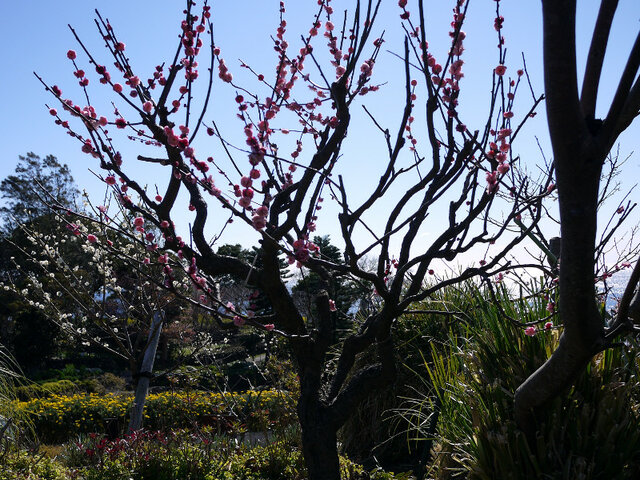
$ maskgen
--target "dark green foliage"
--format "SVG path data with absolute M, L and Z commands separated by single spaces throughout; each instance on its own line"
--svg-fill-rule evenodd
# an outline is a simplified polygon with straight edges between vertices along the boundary
M 67 480 L 71 478 L 71 473 L 56 460 L 43 455 L 32 455 L 27 452 L 12 448 L 11 450 L 2 452 L 0 459 L 0 480 Z
M 59 162 L 56 157 L 49 155 L 43 158 L 29 151 L 25 156 L 20 156 L 14 174 L 7 177 L 0 182 L 0 194 L 5 204 L 0 210 L 0 217 L 3 221 L 5 232 L 14 230 L 16 226 L 42 216 L 49 212 L 48 203 L 52 203 L 65 208 L 74 208 L 79 194 L 68 166 Z
M 327 291 L 330 297 L 335 303 L 336 310 L 334 319 L 336 332 L 336 338 L 343 336 L 352 325 L 353 311 L 356 307 L 359 300 L 369 295 L 372 289 L 370 285 L 357 283 L 349 278 L 333 274 L 326 278 L 322 278 L 318 273 L 305 269 L 301 271 L 301 277 L 293 287 L 293 293 L 298 295 L 300 307 L 308 318 L 317 318 L 314 301 L 315 296 L 323 290 Z M 323 236 L 314 236 L 312 242 L 319 247 L 319 254 L 321 259 L 337 264 L 344 263 L 343 255 L 339 248 L 332 244 L 329 235 Z
M 52 204 L 62 208 L 75 208 L 79 194 L 67 165 L 60 163 L 54 156 L 48 155 L 44 159 L 29 151 L 26 156 L 20 156 L 14 172 L 0 182 L 0 195 L 4 203 L 0 211 L 0 281 L 12 283 L 20 290 L 27 288 L 24 276 L 33 271 L 43 282 L 42 271 L 29 263 L 25 253 L 33 251 L 33 246 L 19 225 L 24 225 L 31 230 L 47 234 L 63 230 L 63 225 L 55 217 L 48 205 Z M 8 346 L 23 368 L 32 369 L 41 366 L 59 352 L 60 329 L 49 320 L 43 311 L 33 307 L 29 302 L 30 298 L 28 291 L 21 297 L 9 291 L 3 291 L 0 295 L 0 341 Z M 62 247 L 67 257 L 78 257 L 78 249 Z
M 15 392 L 19 400 L 26 401 L 37 398 L 45 398 L 54 395 L 72 395 L 78 393 L 93 393 L 101 395 L 108 393 L 116 393 L 124 391 L 126 387 L 126 381 L 122 378 L 108 372 L 93 377 L 73 380 L 66 379 L 34 383 L 27 385 L 23 385 L 16 387 Z
M 350 457 L 366 463 L 373 462 L 389 467 L 412 468 L 430 446 L 417 433 L 414 423 L 426 420 L 414 418 L 410 410 L 411 398 L 415 397 L 417 392 L 428 396 L 433 393 L 425 363 L 431 364 L 432 343 L 446 340 L 453 331 L 458 335 L 468 335 L 468 327 L 463 311 L 459 311 L 454 304 L 458 292 L 452 288 L 439 291 L 429 302 L 415 306 L 415 310 L 428 310 L 434 313 L 408 314 L 398 319 L 394 327 L 394 339 L 398 372 L 396 380 L 390 387 L 374 395 L 363 403 L 341 429 L 340 438 L 344 452 Z M 367 352 L 358 359 L 358 365 L 363 366 L 376 360 L 376 351 Z
M 30 305 L 27 301 L 18 297 L 10 291 L 1 291 L 0 296 L 0 304 L 2 304 L 0 316 L 0 322 L 3 331 L 0 335 L 0 342 L 5 343 L 20 365 L 25 370 L 32 370 L 46 365 L 47 361 L 59 352 L 61 332 L 59 326 L 49 320 L 43 311 Z
M 142 432 L 113 441 L 108 441 L 102 437 L 92 436 L 81 442 L 73 442 L 66 445 L 65 457 L 68 465 L 78 469 L 85 480 L 298 480 L 308 479 L 296 431 L 291 431 L 284 435 L 259 444 L 239 442 L 227 436 L 220 436 L 205 430 L 196 432 L 178 431 L 167 434 L 156 432 Z M 391 473 L 377 472 L 368 473 L 358 465 L 341 457 L 342 479 L 347 480 L 400 480 L 409 477 L 395 476 Z
M 126 386 L 126 381 L 121 377 L 109 372 L 105 372 L 97 376 L 94 380 L 98 382 L 105 392 L 113 392 L 117 393 L 125 390 Z
M 234 278 L 228 275 L 219 278 L 220 286 L 223 293 L 222 297 L 231 299 L 233 303 L 245 303 L 257 315 L 267 315 L 272 313 L 272 308 L 264 294 L 253 285 L 247 284 L 245 278 Z M 239 244 L 226 244 L 219 247 L 216 254 L 221 255 L 238 258 L 258 269 L 262 268 L 263 264 L 261 247 L 254 247 L 250 249 L 245 249 Z M 290 276 L 287 270 L 289 264 L 282 258 L 278 259 L 281 278 L 286 281 Z
M 451 334 L 447 341 L 432 345 L 436 353 L 428 367 L 441 407 L 438 435 L 439 449 L 435 469 L 438 473 L 437 478 L 508 479 L 540 478 L 561 480 L 578 479 L 611 479 L 640 478 L 640 435 L 638 411 L 638 368 L 636 343 L 598 354 L 564 397 L 556 399 L 536 413 L 538 428 L 533 446 L 529 446 L 514 420 L 513 393 L 520 383 L 546 359 L 557 346 L 560 330 L 539 331 L 534 337 L 525 336 L 523 328 L 517 327 L 502 317 L 497 307 L 478 288 L 469 288 L 461 298 L 474 316 L 473 327 L 465 338 Z M 499 298 L 502 307 L 510 317 L 523 319 L 542 318 L 546 315 L 545 302 L 541 299 L 511 301 L 503 290 Z M 429 397 L 421 405 L 427 413 L 435 403 L 435 397 Z
M 523 329 L 505 318 L 486 290 L 470 284 L 457 289 L 447 289 L 430 302 L 413 308 L 428 310 L 448 310 L 452 315 L 423 314 L 403 316 L 396 325 L 396 344 L 400 368 L 397 383 L 364 404 L 340 432 L 344 450 L 363 462 L 374 458 L 386 467 L 395 464 L 416 470 L 419 461 L 426 461 L 425 469 L 429 478 L 446 479 L 520 479 L 539 478 L 563 480 L 578 479 L 639 478 L 640 472 L 640 386 L 638 380 L 637 344 L 632 342 L 621 348 L 607 351 L 597 356 L 565 398 L 557 399 L 537 414 L 540 427 L 533 451 L 514 421 L 513 392 L 556 348 L 561 331 L 560 326 L 545 330 L 541 324 L 535 336 L 526 336 Z M 548 316 L 545 298 L 512 299 L 499 287 L 497 293 L 501 309 L 510 317 L 526 323 Z M 374 351 L 359 359 L 363 364 L 372 360 Z

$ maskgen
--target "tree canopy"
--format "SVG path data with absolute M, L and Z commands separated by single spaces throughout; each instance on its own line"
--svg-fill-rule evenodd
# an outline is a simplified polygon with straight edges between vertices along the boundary
M 55 156 L 49 155 L 43 158 L 29 151 L 25 156 L 20 156 L 14 173 L 3 179 L 0 183 L 0 194 L 5 204 L 0 209 L 0 218 L 2 222 L 2 232 L 7 234 L 14 230 L 16 226 L 45 215 L 50 212 L 49 204 L 54 203 L 64 208 L 76 209 L 79 193 L 68 166 L 59 162 Z

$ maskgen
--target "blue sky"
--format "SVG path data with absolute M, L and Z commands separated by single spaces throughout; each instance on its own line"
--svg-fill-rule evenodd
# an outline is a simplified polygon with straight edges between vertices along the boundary
M 4 115 L 0 116 L 1 161 L 0 178 L 13 172 L 19 155 L 32 151 L 42 156 L 52 154 L 69 165 L 79 186 L 87 189 L 98 204 L 104 188 L 89 171 L 98 167 L 60 127 L 56 126 L 44 105 L 52 100 L 33 76 L 34 70 L 78 102 L 82 97 L 66 53 L 69 48 L 81 51 L 67 26 L 72 25 L 91 51 L 106 60 L 100 39 L 93 24 L 94 8 L 110 19 L 120 39 L 127 44 L 127 51 L 139 76 L 146 79 L 156 64 L 170 60 L 174 52 L 184 2 L 177 0 L 98 1 L 80 0 L 51 1 L 29 0 L 5 6 L 0 22 L 5 67 L 0 83 Z M 238 68 L 238 58 L 266 74 L 274 71 L 275 57 L 269 37 L 278 25 L 277 0 L 255 0 L 237 1 L 219 0 L 212 3 L 214 33 L 227 63 L 238 79 L 245 80 Z M 492 0 L 471 0 L 467 22 L 464 28 L 467 34 L 461 104 L 469 125 L 484 118 L 493 68 L 496 64 L 496 36 L 493 26 L 496 3 Z M 502 0 L 502 14 L 505 18 L 504 34 L 506 38 L 508 74 L 521 67 L 521 52 L 525 54 L 533 85 L 538 94 L 543 90 L 542 72 L 540 0 Z M 616 80 L 640 26 L 640 1 L 621 0 L 603 77 L 598 114 L 605 115 L 608 100 L 613 96 Z M 348 188 L 355 192 L 373 183 L 385 160 L 376 158 L 381 144 L 363 118 L 350 129 L 350 141 L 345 147 L 345 165 L 343 169 Z M 397 123 L 402 88 L 401 63 L 384 49 L 374 71 L 374 82 L 387 84 L 367 101 L 379 119 Z M 452 1 L 426 1 L 430 44 L 437 57 L 443 58 L 447 50 Z M 544 112 L 542 107 L 514 148 L 533 167 L 541 158 L 535 140 L 536 135 L 550 159 Z M 385 29 L 386 48 L 399 53 L 402 47 L 399 12 L 396 0 L 385 0 L 377 26 L 378 33 Z M 295 32 L 306 32 L 316 9 L 315 1 L 289 0 L 286 15 L 291 44 L 297 45 Z M 235 117 L 232 88 L 215 95 L 211 112 L 232 139 L 242 130 Z M 578 34 L 579 65 L 584 65 L 589 35 L 599 5 L 595 0 L 579 1 Z M 621 152 L 625 156 L 637 148 L 640 128 L 636 123 L 621 139 Z M 100 87 L 95 76 L 90 87 L 94 101 L 108 108 L 109 90 Z M 625 185 L 629 188 L 638 177 L 640 161 L 633 156 L 627 167 Z M 150 185 L 163 181 L 145 166 L 134 171 Z M 328 214 L 319 221 L 323 232 L 337 236 L 334 218 Z M 233 227 L 227 241 L 247 243 L 246 230 Z M 356 3 L 349 0 L 333 0 L 332 5 L 338 13 Z M 136 155 L 136 145 L 122 146 L 123 152 Z M 527 107 L 527 95 L 522 95 L 521 109 Z M 218 146 L 205 144 L 202 148 L 215 150 Z M 246 76 L 247 86 L 251 89 L 251 79 Z M 80 65 L 86 59 L 79 54 Z M 414 2 L 408 4 L 415 11 Z

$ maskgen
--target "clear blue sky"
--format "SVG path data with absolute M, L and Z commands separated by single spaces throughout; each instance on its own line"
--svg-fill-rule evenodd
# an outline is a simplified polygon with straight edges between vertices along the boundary
M 43 0 L 26 0 L 5 5 L 0 20 L 0 33 L 5 67 L 0 79 L 0 92 L 4 114 L 0 116 L 0 179 L 13 171 L 19 155 L 32 151 L 42 156 L 52 154 L 69 165 L 78 184 L 91 192 L 104 192 L 103 186 L 87 171 L 98 167 L 61 128 L 54 124 L 44 105 L 51 100 L 32 74 L 34 70 L 78 102 L 82 99 L 72 67 L 65 54 L 71 48 L 80 51 L 67 26 L 72 25 L 92 52 L 107 60 L 93 22 L 95 7 L 112 22 L 120 39 L 127 44 L 127 51 L 140 78 L 147 78 L 156 64 L 170 60 L 174 52 L 184 2 L 177 0 L 96 1 L 82 0 L 47 1 Z M 269 37 L 278 25 L 277 0 L 213 1 L 212 9 L 216 40 L 234 74 L 239 74 L 239 57 L 267 75 L 273 71 L 275 58 Z M 494 0 L 471 0 L 466 30 L 465 75 L 461 100 L 468 125 L 472 126 L 474 117 L 481 121 L 486 110 L 492 70 L 496 63 L 494 26 L 495 4 Z M 535 91 L 542 92 L 540 0 L 502 0 L 502 13 L 506 19 L 504 29 L 508 51 L 507 64 L 512 75 L 521 65 L 521 52 L 525 53 Z M 605 69 L 598 113 L 604 116 L 607 101 L 613 95 L 616 80 L 640 26 L 640 1 L 621 0 Z M 376 163 L 378 144 L 371 141 L 373 132 L 363 120 L 350 130 L 351 141 L 345 146 L 345 173 L 348 187 L 356 191 L 374 181 L 382 163 Z M 389 83 L 367 101 L 375 112 L 392 127 L 399 121 L 392 115 L 402 106 L 399 99 L 401 63 L 384 50 L 374 71 L 374 82 Z M 428 1 L 429 41 L 438 57 L 443 58 L 447 49 L 449 25 L 453 1 Z M 541 159 L 533 138 L 537 135 L 550 158 L 543 107 L 515 148 L 532 166 Z M 376 31 L 386 30 L 386 48 L 398 52 L 402 49 L 399 11 L 396 0 L 385 0 Z M 295 32 L 307 32 L 316 1 L 289 0 L 287 15 L 290 44 L 297 45 Z M 241 131 L 232 111 L 234 93 L 228 88 L 214 98 L 212 114 L 232 136 Z M 599 3 L 594 0 L 581 0 L 578 22 L 579 64 L 583 64 L 588 46 L 587 39 Z M 640 128 L 637 124 L 620 139 L 623 155 L 637 149 Z M 109 89 L 101 88 L 94 75 L 90 86 L 93 98 L 99 104 L 109 99 Z M 628 187 L 638 177 L 640 160 L 634 156 L 629 163 Z M 138 169 L 138 175 L 151 185 L 159 181 L 149 169 Z M 326 216 L 322 233 L 337 235 L 333 218 Z M 333 0 L 336 13 L 354 5 L 355 1 Z M 232 230 L 228 241 L 245 241 L 240 230 Z M 133 156 L 136 152 L 135 145 L 121 149 Z M 89 71 L 84 56 L 79 54 L 80 63 Z M 521 108 L 525 108 L 527 96 L 523 94 Z

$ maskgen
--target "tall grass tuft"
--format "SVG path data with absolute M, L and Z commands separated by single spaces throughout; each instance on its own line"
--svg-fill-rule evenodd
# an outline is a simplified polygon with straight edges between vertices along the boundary
M 506 289 L 500 289 L 497 295 L 501 310 L 487 293 L 477 286 L 469 285 L 459 291 L 458 307 L 470 312 L 467 334 L 461 335 L 461 329 L 451 330 L 446 341 L 432 341 L 429 359 L 424 363 L 431 389 L 421 396 L 412 399 L 414 412 L 439 410 L 434 463 L 430 471 L 439 479 L 590 479 L 625 479 L 640 478 L 640 430 L 639 425 L 640 389 L 638 383 L 638 344 L 632 340 L 624 347 L 605 351 L 594 358 L 573 387 L 539 414 L 535 445 L 529 446 L 514 420 L 513 393 L 523 380 L 545 361 L 558 344 L 561 328 L 539 330 L 535 336 L 526 336 L 523 329 L 506 320 L 502 312 L 521 321 L 529 321 L 546 317 L 546 302 L 541 299 L 523 300 L 510 298 Z
M 5 440 L 11 432 L 15 432 L 15 427 L 28 427 L 27 416 L 21 413 L 16 407 L 16 387 L 24 380 L 20 367 L 12 356 L 4 346 L 0 345 L 0 441 Z
M 340 432 L 340 443 L 344 453 L 370 467 L 379 465 L 391 469 L 411 470 L 427 456 L 431 448 L 431 441 L 423 437 L 424 430 L 434 423 L 433 408 L 421 401 L 416 401 L 416 397 L 425 396 L 435 398 L 425 365 L 431 365 L 432 350 L 440 354 L 439 342 L 445 344 L 451 338 L 469 336 L 469 319 L 465 309 L 460 307 L 460 292 L 451 288 L 438 292 L 429 302 L 415 306 L 414 312 L 401 317 L 394 326 L 394 341 L 398 371 L 396 380 L 391 386 L 367 398 L 345 424 Z M 360 366 L 377 361 L 375 348 L 358 356 L 356 362 Z

